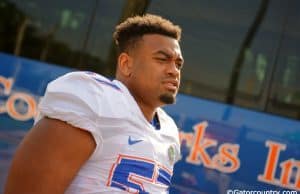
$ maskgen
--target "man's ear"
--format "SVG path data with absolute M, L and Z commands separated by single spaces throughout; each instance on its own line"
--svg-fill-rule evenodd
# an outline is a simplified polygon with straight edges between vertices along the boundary
M 120 54 L 118 58 L 118 69 L 121 74 L 126 77 L 129 77 L 131 75 L 132 69 L 132 58 L 126 53 L 124 52 Z

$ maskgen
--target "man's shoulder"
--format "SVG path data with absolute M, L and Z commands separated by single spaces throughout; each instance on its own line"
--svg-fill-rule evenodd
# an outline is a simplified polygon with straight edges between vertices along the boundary
M 108 78 L 100 74 L 95 73 L 93 72 L 85 71 L 83 72 L 76 72 L 79 74 L 93 80 L 97 82 L 97 84 L 101 85 L 102 86 L 106 86 L 111 89 L 118 90 L 120 91 L 121 90 L 119 86 L 118 86 Z
M 121 111 L 117 111 L 122 107 L 123 111 L 125 102 L 120 88 L 115 83 L 111 81 L 107 78 L 101 75 L 95 73 L 89 72 L 77 71 L 79 72 L 71 72 L 64 75 L 58 78 L 49 84 L 47 88 L 46 92 L 43 98 L 42 103 L 40 103 L 40 107 L 48 108 L 51 106 L 52 109 L 57 109 L 54 111 L 58 111 L 62 109 L 67 110 L 70 112 L 83 112 L 79 114 L 85 113 L 92 112 L 101 117 L 119 117 Z
M 106 93 L 113 93 L 117 92 L 117 94 L 121 92 L 121 89 L 116 84 L 106 77 L 102 75 L 93 72 L 83 71 L 74 71 L 76 72 L 72 72 L 65 74 L 50 82 L 47 88 L 48 91 L 52 91 L 62 90 L 67 93 L 71 93 L 78 92 L 82 94 L 83 95 L 93 94 Z

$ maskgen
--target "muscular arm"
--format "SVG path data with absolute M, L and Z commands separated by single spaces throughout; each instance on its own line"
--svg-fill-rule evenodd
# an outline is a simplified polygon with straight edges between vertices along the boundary
M 59 120 L 44 118 L 35 125 L 25 137 L 15 154 L 9 173 L 6 184 L 4 194 L 54 194 L 60 194 L 64 192 L 80 168 L 93 152 L 96 146 L 96 144 L 92 136 L 89 132 L 79 129 Z

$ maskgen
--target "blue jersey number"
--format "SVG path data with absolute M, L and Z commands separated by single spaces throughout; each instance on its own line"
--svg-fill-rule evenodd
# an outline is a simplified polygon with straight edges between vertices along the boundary
M 113 166 L 109 181 L 107 185 L 110 186 L 119 188 L 128 192 L 133 193 L 148 194 L 143 185 L 144 182 L 149 182 L 153 184 L 158 183 L 169 186 L 171 178 L 171 174 L 164 168 L 152 161 L 140 158 L 128 156 L 119 156 L 117 163 Z

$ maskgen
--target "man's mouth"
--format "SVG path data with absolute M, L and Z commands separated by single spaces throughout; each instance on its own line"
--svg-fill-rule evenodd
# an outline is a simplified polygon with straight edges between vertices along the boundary
M 166 80 L 164 81 L 163 82 L 164 85 L 168 90 L 177 91 L 179 87 L 179 82 L 176 80 Z

